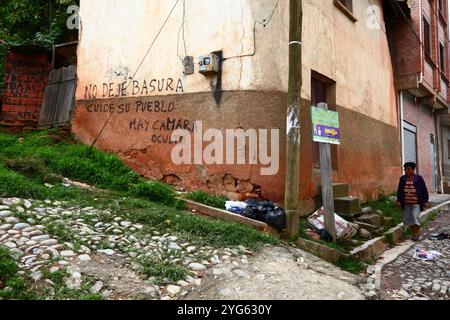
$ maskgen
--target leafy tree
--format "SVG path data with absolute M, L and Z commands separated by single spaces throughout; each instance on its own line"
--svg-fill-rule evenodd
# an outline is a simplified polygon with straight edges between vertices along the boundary
M 72 4 L 78 4 L 79 0 L 0 0 L 0 38 L 12 45 L 18 45 L 33 44 L 51 48 L 55 41 L 64 36 L 65 32 L 69 31 L 66 26 L 66 22 L 69 16 L 66 11 L 68 6 Z
M 5 53 L 6 49 L 5 47 L 6 43 L 13 45 L 39 45 L 50 49 L 54 43 L 65 36 L 69 31 L 65 23 L 69 17 L 67 10 L 68 6 L 73 4 L 78 5 L 80 0 L 0 0 L 0 95 L 3 84 L 3 74 Z

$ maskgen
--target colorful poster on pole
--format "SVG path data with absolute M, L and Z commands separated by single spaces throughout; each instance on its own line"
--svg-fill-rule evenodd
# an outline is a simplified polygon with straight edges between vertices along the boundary
M 313 130 L 313 141 L 321 143 L 335 144 L 339 146 L 340 142 L 341 134 L 339 120 L 339 116 L 338 112 L 331 111 L 316 107 L 313 106 L 311 109 L 312 124 Z

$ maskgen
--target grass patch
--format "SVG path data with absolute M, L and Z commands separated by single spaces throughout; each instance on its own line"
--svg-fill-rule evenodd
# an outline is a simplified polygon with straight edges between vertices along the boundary
M 161 262 L 154 259 L 148 257 L 140 261 L 140 263 L 142 266 L 142 272 L 147 276 L 153 278 L 153 283 L 157 285 L 163 284 L 165 278 L 170 279 L 171 282 L 176 282 L 180 280 L 184 280 L 189 273 L 187 269 L 183 267 L 172 264 L 168 262 Z
M 236 245 L 242 245 L 254 248 L 261 244 L 268 243 L 277 244 L 278 240 L 273 236 L 264 234 L 250 227 L 242 225 L 209 218 L 196 216 L 173 208 L 150 202 L 144 208 L 134 207 L 128 218 L 132 219 L 135 222 L 154 227 L 167 232 L 176 232 L 186 240 L 191 241 L 195 241 L 202 245 L 210 245 L 224 247 Z M 137 200 L 125 200 L 123 204 L 125 208 L 135 204 Z M 139 200 L 137 204 L 143 204 Z
M 342 257 L 338 263 L 338 266 L 342 269 L 348 272 L 355 274 L 359 274 L 365 269 L 364 264 L 360 261 L 354 258 L 348 257 Z
M 363 205 L 363 207 L 371 207 L 374 211 L 378 210 L 382 211 L 384 216 L 387 217 L 392 218 L 392 225 L 388 226 L 386 226 L 387 229 L 391 227 L 399 224 L 403 222 L 402 215 L 402 211 L 396 204 L 389 201 L 388 197 L 387 197 L 383 194 L 381 194 L 378 200 L 369 202 Z
M 439 214 L 439 212 L 437 211 L 433 211 L 428 215 L 427 222 L 431 221 L 435 221 L 437 218 Z
M 101 189 L 106 189 L 119 192 L 128 192 L 131 196 L 139 197 L 177 207 L 182 208 L 183 204 L 177 200 L 171 187 L 162 183 L 146 181 L 128 167 L 115 155 L 100 151 L 85 145 L 77 144 L 71 135 L 57 129 L 39 131 L 17 134 L 0 133 L 0 196 L 7 197 L 23 197 L 40 199 L 49 197 L 54 198 L 58 197 L 71 198 L 67 188 L 62 188 L 60 182 L 63 177 L 86 183 Z M 57 185 L 51 191 L 44 187 L 43 183 L 53 183 Z
M 66 285 L 65 281 L 69 276 L 67 272 L 61 270 L 53 273 L 47 271 L 43 271 L 43 275 L 54 283 L 53 289 L 52 299 L 55 300 L 103 300 L 103 296 L 99 293 L 94 295 L 91 291 L 92 287 L 95 283 L 95 277 L 84 276 L 82 286 L 78 289 L 69 289 Z M 45 294 L 45 295 L 49 295 L 49 289 Z
M 56 129 L 44 131 L 40 131 L 18 134 L 10 134 L 0 133 L 0 155 L 2 162 L 22 173 L 29 173 L 41 178 L 49 173 L 60 175 L 90 184 L 100 188 L 106 188 L 116 190 L 129 190 L 130 186 L 139 181 L 139 176 L 124 164 L 117 156 L 96 150 L 84 145 L 74 143 L 72 137 Z
M 229 200 L 226 197 L 213 195 L 207 193 L 202 191 L 195 191 L 187 194 L 186 197 L 187 199 L 207 205 L 213 207 L 221 209 L 225 209 L 225 202 Z
M 147 228 L 153 228 L 165 232 L 176 232 L 183 239 L 201 245 L 212 245 L 222 247 L 241 245 L 253 248 L 266 243 L 276 244 L 279 240 L 270 235 L 265 235 L 252 228 L 238 224 L 196 216 L 182 211 L 182 201 L 177 201 L 175 192 L 168 186 L 158 182 L 147 182 L 122 163 L 118 157 L 76 143 L 71 136 L 57 130 L 47 130 L 16 135 L 0 133 L 0 169 L 0 196 L 65 201 L 81 206 L 110 209 L 113 214 L 125 217 L 135 223 L 141 223 Z M 50 189 L 42 184 L 52 175 L 67 177 L 74 180 L 91 184 L 99 188 L 107 188 L 110 192 L 95 192 L 72 187 L 65 187 L 58 183 Z M 75 241 L 73 235 L 64 226 L 47 223 L 47 231 L 62 240 Z M 197 201 L 199 196 L 208 204 L 223 207 L 226 199 L 194 192 Z M 20 159 L 33 159 L 28 162 Z
M 144 198 L 150 201 L 159 202 L 171 206 L 178 207 L 182 206 L 182 202 L 175 198 L 175 194 L 172 188 L 167 185 L 160 182 L 154 181 L 144 181 L 146 182 L 141 182 L 136 185 L 134 190 L 136 195 Z
M 413 236 L 414 235 L 411 229 L 409 228 L 411 227 L 405 227 L 404 229 L 403 236 L 404 238 L 408 238 Z
M 72 242 L 76 240 L 76 238 L 71 230 L 67 228 L 65 224 L 62 222 L 53 222 L 51 223 L 47 223 L 45 226 L 45 232 L 52 235 L 53 236 L 57 237 L 61 242 Z
M 61 185 L 56 185 L 52 188 L 45 187 L 41 181 L 31 178 L 29 178 L 17 172 L 7 168 L 0 162 L 0 196 L 7 198 L 12 197 L 29 198 L 43 200 L 47 199 L 68 200 L 76 199 L 83 202 L 90 202 L 93 195 L 92 192 L 74 187 L 65 187 Z
M 394 240 L 393 234 L 391 233 L 386 233 L 384 236 L 386 243 L 390 245 L 390 246 L 394 246 L 396 244 Z
M 0 298 L 4 299 L 13 300 L 33 300 L 37 299 L 37 296 L 31 292 L 29 284 L 25 283 L 28 281 L 18 274 L 19 268 L 16 262 L 10 254 L 9 250 L 5 248 L 0 246 Z

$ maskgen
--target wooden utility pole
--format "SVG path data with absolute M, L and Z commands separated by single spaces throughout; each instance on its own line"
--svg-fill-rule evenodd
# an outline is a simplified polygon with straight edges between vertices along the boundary
M 320 157 L 321 178 L 322 184 L 322 194 L 324 213 L 324 225 L 326 230 L 331 236 L 335 243 L 337 238 L 336 231 L 335 220 L 334 199 L 332 181 L 331 149 L 331 145 L 327 143 L 319 143 Z M 324 103 L 319 103 L 318 107 L 328 111 L 328 105 Z
M 301 138 L 300 117 L 301 99 L 302 77 L 302 0 L 289 0 L 290 7 L 289 16 L 289 75 L 288 92 L 287 115 L 286 157 L 285 192 L 285 209 L 287 216 L 287 221 L 288 235 L 294 237 L 298 236 L 299 226 L 299 218 L 298 211 L 299 203 L 300 161 L 300 144 Z

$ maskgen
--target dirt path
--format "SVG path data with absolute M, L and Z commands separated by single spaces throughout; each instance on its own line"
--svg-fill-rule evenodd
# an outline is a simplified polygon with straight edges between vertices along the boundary
M 363 281 L 360 277 L 348 273 L 314 256 L 300 250 L 293 248 L 267 246 L 247 260 L 233 261 L 212 268 L 206 273 L 201 286 L 187 295 L 184 299 L 189 300 L 211 299 L 218 300 L 235 300 L 239 299 L 250 300 L 356 300 L 366 299 L 364 293 L 358 285 Z

